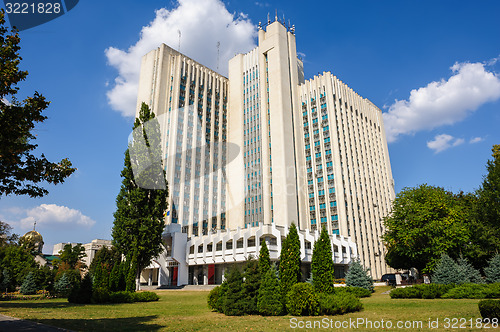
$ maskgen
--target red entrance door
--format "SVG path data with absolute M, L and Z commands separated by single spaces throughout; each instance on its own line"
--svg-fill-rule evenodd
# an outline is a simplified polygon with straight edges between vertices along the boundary
M 208 266 L 208 284 L 211 285 L 215 284 L 215 265 L 213 264 L 209 265 Z
M 176 267 L 173 267 L 172 284 L 173 286 L 177 286 L 178 269 L 177 265 Z

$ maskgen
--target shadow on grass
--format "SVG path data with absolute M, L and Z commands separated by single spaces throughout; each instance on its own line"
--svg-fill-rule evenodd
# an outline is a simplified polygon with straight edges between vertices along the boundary
M 59 327 L 76 331 L 157 331 L 165 327 L 157 324 L 149 324 L 149 322 L 157 318 L 156 314 L 151 316 L 130 317 L 124 318 L 111 318 L 89 319 L 84 318 L 78 319 L 39 319 L 33 320 L 39 323 Z

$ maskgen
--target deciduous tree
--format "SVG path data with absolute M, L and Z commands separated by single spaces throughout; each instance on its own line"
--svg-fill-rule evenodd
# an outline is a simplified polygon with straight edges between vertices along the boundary
M 61 183 L 76 170 L 68 159 L 63 159 L 58 162 L 50 162 L 42 153 L 39 158 L 32 153 L 38 147 L 33 141 L 37 138 L 33 133 L 36 124 L 41 123 L 48 118 L 41 113 L 48 107 L 49 103 L 43 96 L 36 91 L 33 96 L 20 101 L 16 98 L 19 88 L 17 84 L 26 79 L 28 72 L 19 70 L 21 58 L 19 54 L 20 46 L 20 37 L 14 28 L 9 32 L 5 25 L 3 8 L 0 12 L 0 147 L 0 195 L 28 195 L 32 197 L 40 197 L 45 195 L 49 192 L 39 184 L 44 182 L 54 184 Z
M 114 246 L 126 256 L 126 261 L 130 263 L 134 260 L 134 273 L 136 277 L 136 289 L 139 289 L 139 279 L 141 270 L 150 264 L 151 259 L 161 253 L 161 236 L 164 229 L 164 213 L 167 208 L 168 191 L 166 187 L 165 175 L 161 161 L 161 142 L 159 125 L 154 115 L 146 104 L 142 103 L 139 117 L 135 119 L 133 135 L 134 139 L 130 144 L 125 154 L 125 165 L 121 175 L 123 179 L 121 188 L 117 198 L 117 209 L 114 215 L 114 224 L 112 232 Z
M 471 231 L 468 224 L 468 220 L 470 208 L 470 200 L 465 198 L 463 194 L 456 195 L 441 188 L 424 184 L 414 188 L 406 188 L 401 191 L 393 202 L 391 214 L 384 220 L 386 231 L 383 237 L 387 248 L 386 261 L 392 268 L 401 269 L 416 268 L 421 272 L 427 273 L 431 272 L 443 253 L 447 253 L 453 257 L 458 257 L 461 251 L 465 249 L 469 242 Z

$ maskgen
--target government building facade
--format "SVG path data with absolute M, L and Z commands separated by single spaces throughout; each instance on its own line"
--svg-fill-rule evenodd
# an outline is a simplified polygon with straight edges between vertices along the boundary
M 301 244 L 302 276 L 308 279 L 313 248 L 322 227 L 326 227 L 330 235 L 336 276 L 343 277 L 350 261 L 358 257 L 375 279 L 388 271 L 384 258 L 384 247 L 380 237 L 384 233 L 383 219 L 388 213 L 395 193 L 381 111 L 367 99 L 360 96 L 329 71 L 305 81 L 302 61 L 297 57 L 294 29 L 277 20 L 259 27 L 257 47 L 246 54 L 238 54 L 229 61 L 229 73 L 227 78 L 163 44 L 142 58 L 137 107 L 146 102 L 158 119 L 161 128 L 163 161 L 170 193 L 169 206 L 163 238 L 165 249 L 142 274 L 142 283 L 177 286 L 188 284 L 220 284 L 227 268 L 235 264 L 243 264 L 251 255 L 257 258 L 262 241 L 266 241 L 272 260 L 278 261 L 282 243 L 292 222 L 297 225 Z

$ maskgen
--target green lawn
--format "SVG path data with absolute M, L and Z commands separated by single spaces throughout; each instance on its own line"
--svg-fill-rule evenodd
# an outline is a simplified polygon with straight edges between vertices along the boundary
M 382 318 L 385 325 L 389 320 L 392 324 L 392 330 L 399 330 L 396 325 L 398 321 L 406 322 L 421 321 L 423 329 L 415 326 L 404 330 L 411 331 L 444 331 L 445 318 L 463 318 L 467 321 L 459 331 L 480 331 L 479 327 L 470 329 L 471 318 L 475 325 L 475 319 L 480 318 L 477 304 L 479 300 L 467 300 L 438 299 L 430 300 L 408 299 L 390 299 L 388 295 L 382 293 L 391 288 L 387 287 L 378 287 L 372 297 L 362 299 L 364 307 L 363 311 L 340 316 L 300 317 L 293 318 L 289 316 L 275 317 L 250 316 L 230 317 L 209 311 L 206 304 L 207 291 L 186 291 L 174 290 L 156 291 L 160 296 L 159 302 L 100 305 L 79 305 L 71 304 L 62 299 L 0 302 L 0 313 L 6 315 L 35 321 L 46 324 L 78 331 L 220 331 L 246 331 L 299 330 L 300 328 L 291 329 L 291 319 L 296 319 L 295 323 L 298 328 L 303 324 L 325 323 L 332 324 L 348 324 L 350 320 L 354 322 L 370 321 L 374 324 L 381 324 Z M 380 331 L 382 327 L 369 329 L 363 324 L 359 324 L 357 331 Z M 439 329 L 428 329 L 428 320 L 434 321 L 439 319 Z M 349 328 L 333 329 L 343 331 L 350 330 Z

